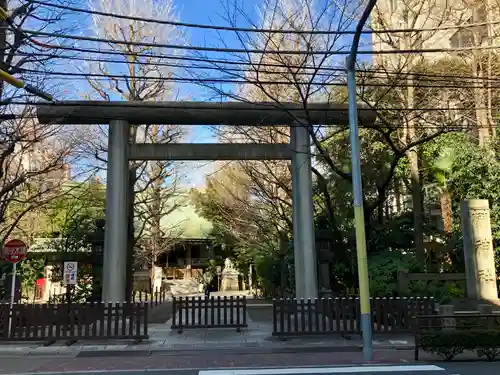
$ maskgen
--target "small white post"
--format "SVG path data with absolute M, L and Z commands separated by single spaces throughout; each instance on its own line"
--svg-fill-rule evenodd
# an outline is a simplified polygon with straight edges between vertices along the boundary
M 13 307 L 15 299 L 16 274 L 17 268 L 17 263 L 13 263 L 12 277 L 11 286 L 10 307 L 9 315 L 8 332 L 8 338 L 12 337 L 11 336 L 12 323 Z

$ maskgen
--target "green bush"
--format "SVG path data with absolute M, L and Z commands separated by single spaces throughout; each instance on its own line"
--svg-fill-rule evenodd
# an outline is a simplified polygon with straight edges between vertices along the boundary
M 479 357 L 485 356 L 489 360 L 493 360 L 496 356 L 500 354 L 500 329 L 496 328 L 494 329 L 477 328 L 464 330 L 457 329 L 450 331 L 445 330 L 434 332 L 425 332 L 420 334 L 419 343 L 419 347 L 426 352 L 436 354 L 447 360 L 453 359 L 456 355 L 460 354 L 465 350 L 475 351 Z

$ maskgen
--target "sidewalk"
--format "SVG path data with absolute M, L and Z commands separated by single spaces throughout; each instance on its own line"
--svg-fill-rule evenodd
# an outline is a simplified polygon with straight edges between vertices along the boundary
M 322 337 L 316 336 L 290 338 L 284 341 L 272 336 L 272 324 L 264 322 L 253 322 L 248 316 L 248 327 L 237 333 L 235 329 L 200 329 L 186 330 L 180 334 L 175 330 L 171 330 L 169 322 L 162 324 L 150 324 L 149 329 L 150 339 L 135 345 L 124 340 L 91 341 L 79 342 L 67 347 L 62 341 L 46 347 L 42 343 L 14 342 L 0 344 L 0 357 L 47 356 L 55 356 L 72 357 L 83 356 L 88 357 L 97 356 L 134 355 L 139 356 L 155 354 L 175 353 L 191 351 L 204 352 L 222 352 L 234 354 L 272 352 L 276 353 L 295 352 L 360 352 L 362 347 L 362 338 L 358 335 L 347 336 L 343 338 L 339 335 Z M 413 346 L 413 338 L 408 335 L 381 335 L 373 338 L 373 349 L 411 350 Z
M 196 354 L 186 353 L 182 355 L 153 355 L 145 357 L 131 355 L 120 357 L 66 358 L 62 357 L 48 358 L 33 357 L 27 358 L 0 358 L 0 374 L 6 374 L 70 372 L 79 372 L 125 370 L 156 370 L 163 369 L 167 370 L 184 369 L 213 369 L 241 367 L 283 367 L 345 365 L 363 363 L 362 353 L 356 353 L 338 353 L 276 354 L 245 354 L 241 355 L 219 354 Z M 372 363 L 385 364 L 394 364 L 409 363 L 411 359 L 407 351 L 396 353 L 392 350 L 375 351 Z

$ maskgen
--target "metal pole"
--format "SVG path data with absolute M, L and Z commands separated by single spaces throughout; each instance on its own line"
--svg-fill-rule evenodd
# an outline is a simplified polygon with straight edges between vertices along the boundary
M 8 338 L 12 337 L 11 336 L 11 334 L 13 315 L 13 307 L 15 299 L 16 281 L 17 266 L 17 262 L 13 264 L 12 277 L 11 286 L 10 307 L 8 329 Z
M 352 167 L 352 178 L 354 202 L 354 212 L 356 235 L 356 243 L 360 300 L 361 328 L 363 338 L 363 351 L 365 361 L 372 361 L 372 334 L 370 302 L 369 281 L 364 217 L 362 184 L 361 173 L 359 135 L 357 109 L 356 76 L 355 65 L 361 32 L 377 0 L 369 0 L 369 1 L 357 25 L 349 56 L 347 58 L 347 64 L 348 108 L 349 116 L 350 136 Z

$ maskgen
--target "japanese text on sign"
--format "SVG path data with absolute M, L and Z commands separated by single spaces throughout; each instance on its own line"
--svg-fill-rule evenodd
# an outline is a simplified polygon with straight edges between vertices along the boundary
M 66 285 L 73 285 L 77 284 L 77 262 L 71 261 L 69 262 L 64 262 L 63 279 L 63 283 Z

